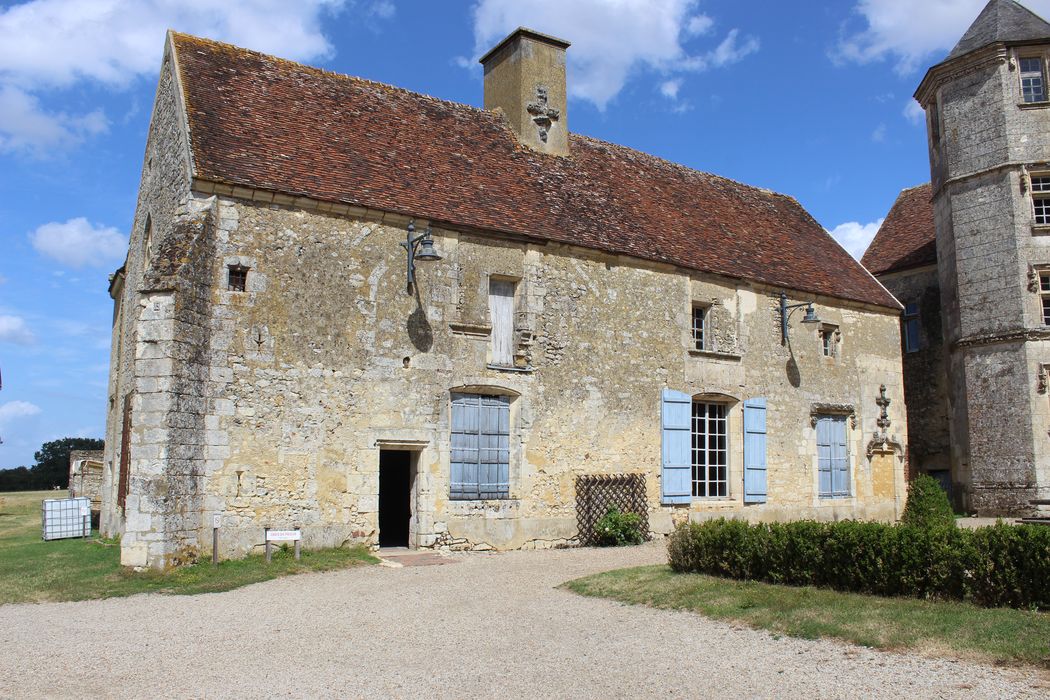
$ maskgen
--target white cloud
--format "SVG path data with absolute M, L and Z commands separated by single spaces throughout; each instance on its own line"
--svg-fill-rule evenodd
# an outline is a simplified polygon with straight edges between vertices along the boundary
M 479 56 L 518 26 L 525 26 L 572 41 L 568 54 L 570 96 L 590 101 L 601 110 L 618 94 L 633 73 L 646 69 L 661 74 L 660 82 L 667 83 L 674 73 L 697 72 L 734 63 L 759 48 L 758 40 L 750 36 L 741 40 L 737 29 L 730 30 L 718 46 L 706 52 L 693 53 L 683 44 L 699 35 L 710 33 L 714 23 L 711 18 L 696 12 L 697 0 L 663 0 L 657 3 L 647 0 L 534 0 L 527 3 L 516 0 L 478 0 L 474 10 L 475 53 Z
M 876 143 L 885 143 L 887 136 L 887 128 L 884 123 L 880 123 L 874 130 L 871 135 L 871 140 Z
M 0 426 L 3 426 L 17 419 L 30 416 L 36 415 L 41 413 L 41 409 L 36 405 L 25 401 L 17 400 L 0 404 Z
M 92 266 L 97 267 L 120 261 L 126 256 L 128 241 L 116 228 L 92 225 L 86 218 L 79 217 L 68 220 L 64 223 L 54 222 L 42 225 L 28 235 L 33 247 L 42 254 L 70 267 Z
M 152 77 L 159 68 L 165 32 L 168 28 L 229 42 L 300 61 L 331 56 L 334 49 L 321 30 L 321 19 L 344 8 L 345 0 L 240 0 L 218 3 L 200 0 L 32 0 L 0 9 L 0 123 L 0 150 L 22 150 L 38 154 L 47 149 L 68 147 L 105 130 L 109 123 L 102 111 L 90 110 L 83 114 L 69 114 L 46 109 L 39 101 L 39 94 L 92 82 L 113 89 L 125 88 L 141 77 Z M 364 15 L 385 19 L 393 15 L 396 7 L 388 0 L 373 0 L 361 8 Z
M 925 123 L 926 116 L 925 111 L 919 103 L 913 99 L 909 99 L 902 112 L 907 120 L 916 125 Z
M 856 222 L 848 222 L 839 225 L 829 232 L 834 239 L 856 259 L 860 260 L 885 219 L 880 219 L 874 222 L 863 224 Z
M 911 73 L 931 59 L 938 60 L 957 43 L 987 3 L 986 0 L 872 0 L 859 0 L 853 10 L 866 22 L 866 29 L 842 37 L 833 54 L 834 58 L 866 63 L 890 58 L 895 61 L 897 71 L 903 74 Z M 1050 17 L 1050 0 L 1025 0 L 1025 6 L 1044 17 Z
M 27 345 L 31 344 L 35 341 L 35 337 L 22 318 L 18 316 L 10 315 L 0 315 L 0 342 L 6 342 L 23 345 Z
M 660 91 L 663 96 L 672 100 L 676 100 L 683 81 L 681 78 L 668 80 L 660 84 Z

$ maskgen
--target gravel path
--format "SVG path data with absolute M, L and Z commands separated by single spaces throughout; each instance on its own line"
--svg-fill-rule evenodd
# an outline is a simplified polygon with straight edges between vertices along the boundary
M 445 697 L 556 698 L 619 697 L 935 698 L 1048 697 L 1050 686 L 1038 673 L 882 653 L 831 642 L 782 639 L 683 613 L 656 610 L 581 597 L 554 587 L 563 581 L 595 571 L 664 560 L 661 544 L 618 550 L 568 550 L 458 556 L 455 565 L 390 568 L 380 566 L 285 578 L 225 593 L 189 597 L 150 595 L 77 603 L 0 606 L 0 697 L 202 697 Z

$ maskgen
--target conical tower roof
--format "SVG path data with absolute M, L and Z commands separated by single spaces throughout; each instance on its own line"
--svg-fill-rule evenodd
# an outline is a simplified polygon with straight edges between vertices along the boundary
M 1050 24 L 1039 16 L 1013 0 L 991 0 L 949 54 L 946 60 L 950 60 L 994 43 L 1008 43 L 1050 39 Z

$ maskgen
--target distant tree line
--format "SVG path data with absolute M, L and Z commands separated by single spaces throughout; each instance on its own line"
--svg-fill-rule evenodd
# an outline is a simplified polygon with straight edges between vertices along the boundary
M 45 442 L 34 455 L 35 464 L 30 468 L 24 466 L 11 469 L 0 470 L 0 492 L 54 489 L 66 489 L 69 484 L 69 455 L 72 450 L 103 450 L 104 440 L 89 438 L 66 438 Z

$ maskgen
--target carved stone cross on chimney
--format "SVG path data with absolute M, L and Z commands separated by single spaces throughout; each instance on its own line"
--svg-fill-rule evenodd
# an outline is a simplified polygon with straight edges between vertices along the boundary
M 548 107 L 548 90 L 544 87 L 540 86 L 536 88 L 537 100 L 530 102 L 526 105 L 526 109 L 532 117 L 533 121 L 537 126 L 541 141 L 546 142 L 551 125 L 560 118 L 560 110 L 555 109 Z

